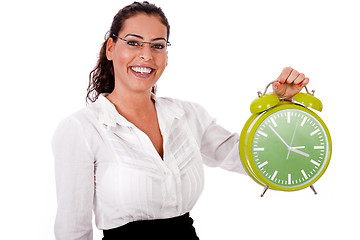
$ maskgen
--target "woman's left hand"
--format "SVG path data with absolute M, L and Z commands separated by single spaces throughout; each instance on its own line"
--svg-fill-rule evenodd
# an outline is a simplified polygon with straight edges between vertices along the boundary
M 305 75 L 295 70 L 290 67 L 285 67 L 277 79 L 277 81 L 273 83 L 273 89 L 275 94 L 280 98 L 285 98 L 286 100 L 290 100 L 294 97 L 293 96 L 300 92 L 304 86 L 306 86 L 309 82 L 309 78 L 305 77 Z

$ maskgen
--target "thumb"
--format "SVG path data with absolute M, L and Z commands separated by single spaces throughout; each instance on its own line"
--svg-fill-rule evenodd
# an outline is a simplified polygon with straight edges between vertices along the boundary
M 278 97 L 282 97 L 284 95 L 285 91 L 285 89 L 284 84 L 278 81 L 277 81 L 272 84 L 273 90 L 273 91 Z

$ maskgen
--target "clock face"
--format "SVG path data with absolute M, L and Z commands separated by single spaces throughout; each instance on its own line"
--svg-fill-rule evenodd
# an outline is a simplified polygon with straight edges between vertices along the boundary
M 313 116 L 307 112 L 296 109 L 285 109 L 274 113 L 267 117 L 258 127 L 255 132 L 252 142 L 252 154 L 255 165 L 260 174 L 268 181 L 277 186 L 285 188 L 292 188 L 305 185 L 317 177 L 322 171 L 327 164 L 329 151 L 329 141 L 326 132 L 320 122 Z

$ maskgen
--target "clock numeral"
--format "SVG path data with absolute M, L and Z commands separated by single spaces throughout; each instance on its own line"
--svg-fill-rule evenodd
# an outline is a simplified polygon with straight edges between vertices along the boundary
M 288 174 L 288 183 L 290 186 L 291 182 L 291 174 Z
M 306 180 L 308 179 L 308 177 L 304 170 L 301 170 L 301 172 Z
M 265 133 L 259 130 L 258 133 L 263 136 L 266 137 L 267 137 L 269 136 Z
M 257 151 L 264 151 L 264 148 L 255 148 L 252 150 Z
M 311 135 L 309 136 L 312 136 L 319 132 L 320 130 L 321 129 L 317 129 L 309 134 Z
M 277 124 L 273 118 L 271 118 L 271 122 L 273 123 L 274 127 L 277 127 Z
M 291 119 L 290 112 L 287 112 L 287 122 L 290 123 L 291 121 Z
M 276 169 L 274 173 L 272 176 L 271 180 L 273 181 L 275 178 L 278 172 Z
M 300 125 L 302 127 L 303 127 L 307 119 L 307 116 L 304 116 L 304 118 Z
M 269 163 L 267 162 L 269 161 L 266 161 L 264 162 L 258 166 L 259 168 L 260 169 Z
M 317 162 L 313 160 L 310 161 L 310 162 L 317 166 L 319 166 L 321 165 Z

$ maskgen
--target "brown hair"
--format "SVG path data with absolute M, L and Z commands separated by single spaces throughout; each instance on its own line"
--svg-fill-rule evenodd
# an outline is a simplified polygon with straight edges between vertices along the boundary
M 98 97 L 101 93 L 110 93 L 114 90 L 115 82 L 113 65 L 112 61 L 109 61 L 106 56 L 106 50 L 107 42 L 111 37 L 115 43 L 117 40 L 116 36 L 122 28 L 125 21 L 139 13 L 145 13 L 149 15 L 155 15 L 159 16 L 161 21 L 167 28 L 167 40 L 169 40 L 170 30 L 170 26 L 166 17 L 162 9 L 146 1 L 142 2 L 135 2 L 123 8 L 114 16 L 112 24 L 110 29 L 106 35 L 105 40 L 101 48 L 96 66 L 89 74 L 89 85 L 87 91 L 86 101 L 90 100 L 91 102 L 95 102 Z

